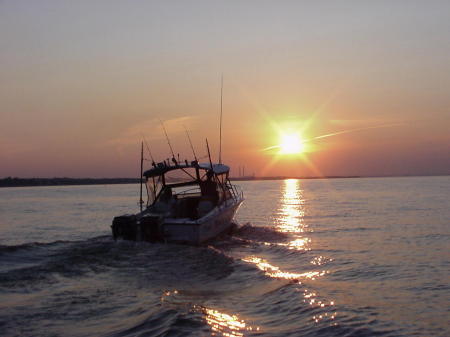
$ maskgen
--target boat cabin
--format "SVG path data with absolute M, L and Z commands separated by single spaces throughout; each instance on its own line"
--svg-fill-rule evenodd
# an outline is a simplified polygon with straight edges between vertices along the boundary
M 229 200 L 237 197 L 236 192 L 228 179 L 229 167 L 222 164 L 206 164 L 195 161 L 190 163 L 186 162 L 182 164 L 175 161 L 173 166 L 165 162 L 154 164 L 152 168 L 144 172 L 143 174 L 147 191 L 147 201 L 144 213 L 150 213 L 163 215 L 172 218 L 185 218 L 193 220 L 201 218 L 216 207 L 225 203 Z

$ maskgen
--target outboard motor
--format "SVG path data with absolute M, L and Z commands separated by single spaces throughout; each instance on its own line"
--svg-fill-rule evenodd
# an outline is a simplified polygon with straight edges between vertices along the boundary
M 151 242 L 162 241 L 162 233 L 160 232 L 160 228 L 161 218 L 158 216 L 154 216 L 144 215 L 140 220 L 140 226 L 139 226 L 142 233 L 142 239 L 146 241 Z
M 131 240 L 135 241 L 137 238 L 138 226 L 137 221 L 135 215 L 124 215 L 113 218 L 113 222 L 111 227 L 114 240 L 121 238 L 127 240 Z

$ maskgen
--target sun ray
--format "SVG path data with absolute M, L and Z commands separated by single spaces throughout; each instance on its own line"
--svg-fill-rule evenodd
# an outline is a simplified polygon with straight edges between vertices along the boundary
M 275 155 L 276 156 L 273 156 L 269 163 L 264 166 L 261 171 L 261 175 L 264 176 L 269 172 L 272 167 L 280 160 L 279 156 Z
M 324 175 L 310 159 L 305 156 L 303 156 L 302 159 L 303 161 L 309 169 L 313 172 L 314 176 L 319 177 L 323 177 Z

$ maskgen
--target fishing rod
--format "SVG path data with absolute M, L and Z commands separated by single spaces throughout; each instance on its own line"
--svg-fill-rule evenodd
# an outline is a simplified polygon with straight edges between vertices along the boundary
M 141 134 L 141 135 L 143 139 L 147 150 L 149 154 L 152 161 L 152 165 L 155 166 L 156 166 L 155 160 L 154 159 L 152 155 L 152 153 L 146 140 L 146 139 L 142 133 Z
M 160 119 L 160 122 L 164 131 L 166 138 L 168 144 L 171 151 L 172 156 L 172 160 L 176 165 L 177 163 L 177 161 L 176 161 L 174 152 L 169 139 L 166 129 L 163 122 Z
M 191 148 L 192 151 L 194 156 L 195 161 L 197 161 L 198 163 L 198 161 L 193 145 L 188 131 L 184 125 L 183 126 L 184 128 L 188 138 Z
M 213 166 L 211 158 L 209 144 L 208 145 L 208 140 L 206 137 L 206 143 L 208 155 L 211 169 L 213 169 Z

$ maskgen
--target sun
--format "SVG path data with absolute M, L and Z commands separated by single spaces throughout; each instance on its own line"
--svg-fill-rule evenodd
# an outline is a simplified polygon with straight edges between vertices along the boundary
M 303 152 L 304 150 L 304 143 L 301 138 L 299 134 L 293 133 L 289 134 L 284 134 L 281 136 L 281 140 L 279 146 L 280 151 L 278 152 L 281 154 L 299 154 Z

